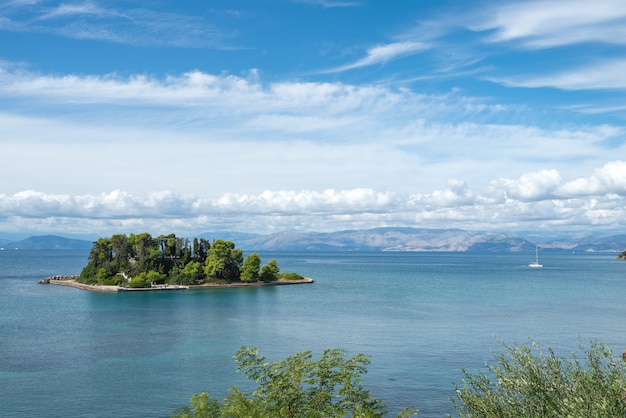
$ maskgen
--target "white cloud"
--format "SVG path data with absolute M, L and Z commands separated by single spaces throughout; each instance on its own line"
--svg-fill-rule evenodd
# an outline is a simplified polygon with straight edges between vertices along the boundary
M 431 193 L 425 194 L 419 194 L 409 197 L 409 203 L 417 207 L 424 206 L 430 208 L 439 208 L 456 207 L 468 205 L 473 205 L 475 202 L 475 198 L 474 194 L 467 184 L 464 181 L 456 179 L 449 179 L 447 182 L 447 188 L 443 190 L 436 190 Z
M 163 80 L 160 80 L 143 75 L 137 75 L 126 78 L 118 77 L 114 74 L 99 76 L 79 76 L 75 75 L 57 76 L 48 76 L 25 72 L 12 72 L 0 68 L 0 88 L 4 93 L 19 96 L 39 97 L 57 102 L 84 103 L 111 103 L 150 104 L 163 106 L 174 105 L 180 106 L 212 103 L 216 98 L 225 99 L 229 96 L 240 99 L 244 96 L 253 100 L 259 93 L 258 86 L 243 78 L 231 76 L 215 76 L 195 71 L 186 73 L 178 77 L 170 76 Z
M 360 6 L 361 4 L 360 2 L 350 1 L 343 1 L 321 0 L 295 0 L 298 2 L 308 4 L 317 5 L 326 8 L 336 8 L 351 7 Z
M 401 88 L 337 83 L 289 82 L 265 84 L 254 70 L 248 77 L 209 74 L 193 71 L 160 79 L 147 76 L 55 76 L 38 74 L 5 66 L 0 71 L 0 105 L 15 110 L 0 114 L 2 148 L 0 171 L 0 209 L 5 221 L 0 223 L 0 231 L 18 228 L 54 228 L 54 219 L 64 228 L 91 229 L 104 232 L 126 228 L 166 231 L 173 228 L 195 232 L 223 227 L 264 232 L 285 229 L 327 230 L 387 225 L 521 228 L 528 225 L 572 225 L 585 221 L 599 225 L 623 224 L 623 162 L 605 163 L 626 150 L 620 140 L 625 130 L 619 125 L 576 126 L 554 129 L 491 121 L 515 119 L 524 109 L 485 103 L 459 94 L 423 95 Z M 580 175 L 601 166 L 591 177 Z M 604 145 L 615 140 L 612 150 Z M 584 205 L 594 198 L 596 205 Z M 442 189 L 441 181 L 451 178 Z
M 597 0 L 591 4 L 586 0 L 573 0 L 565 2 L 559 0 L 535 1 L 504 3 L 490 12 L 484 22 L 472 28 L 476 30 L 496 30 L 495 35 L 490 39 L 495 42 L 518 41 L 529 48 L 544 48 L 568 45 L 585 42 L 597 42 L 626 44 L 626 3 L 620 0 Z
M 290 82 L 264 84 L 253 71 L 249 77 L 208 74 L 196 71 L 160 79 L 144 76 L 48 76 L 4 67 L 0 72 L 0 104 L 26 110 L 31 116 L 0 112 L 0 135 L 3 139 L 3 166 L 0 170 L 0 190 L 14 192 L 39 186 L 46 191 L 73 192 L 123 190 L 133 193 L 160 188 L 198 194 L 257 193 L 270 187 L 285 190 L 308 188 L 312 190 L 368 188 L 390 188 L 397 192 L 427 194 L 438 187 L 441 179 L 452 178 L 482 187 L 496 173 L 522 172 L 542 168 L 547 160 L 563 173 L 571 176 L 581 169 L 596 167 L 624 150 L 625 144 L 609 150 L 601 144 L 624 136 L 622 126 L 577 126 L 556 130 L 513 124 L 484 123 L 494 119 L 515 119 L 523 109 L 488 104 L 458 94 L 424 95 L 402 89 L 334 83 Z M 178 170 L 222 173 L 220 181 L 202 181 L 196 176 L 185 182 L 155 169 L 155 161 L 166 161 Z M 95 156 L 106 163 L 106 176 L 86 176 L 79 173 L 91 173 Z M 582 162 L 572 167 L 571 160 Z
M 490 80 L 509 86 L 534 88 L 541 87 L 551 87 L 566 90 L 585 90 L 608 89 L 617 89 L 622 90 L 626 89 L 626 81 L 623 75 L 626 74 L 626 60 L 605 60 L 591 65 L 567 70 L 559 73 L 538 76 L 498 77 Z
M 77 3 L 63 3 L 50 7 L 47 2 L 31 1 L 14 1 L 4 6 L 0 5 L 0 17 L 1 29 L 20 32 L 49 33 L 69 38 L 98 40 L 108 42 L 133 45 L 161 45 L 192 48 L 225 48 L 226 40 L 232 35 L 219 29 L 211 22 L 199 17 L 157 11 L 147 8 L 131 8 L 124 12 L 102 6 L 98 2 L 89 1 Z
M 622 161 L 611 161 L 600 168 L 595 170 L 595 174 L 587 178 L 582 177 L 564 184 L 560 189 L 558 193 L 568 196 L 587 196 L 611 194 L 622 197 L 626 196 L 626 162 Z
M 113 74 L 94 76 L 65 75 L 57 76 L 34 73 L 0 62 L 0 92 L 4 101 L 28 101 L 31 109 L 55 109 L 57 105 L 91 105 L 95 115 L 112 108 L 95 107 L 99 105 L 112 105 L 121 107 L 114 115 L 122 120 L 140 111 L 143 117 L 159 110 L 158 120 L 171 116 L 179 126 L 186 118 L 194 121 L 211 120 L 213 126 L 226 125 L 235 118 L 249 118 L 248 123 L 262 127 L 276 125 L 299 126 L 298 130 L 305 131 L 322 127 L 333 128 L 352 122 L 351 126 L 369 121 L 386 121 L 389 126 L 403 129 L 421 120 L 461 120 L 466 123 L 458 125 L 459 129 L 472 126 L 471 120 L 488 120 L 496 117 L 515 116 L 524 109 L 496 104 L 489 104 L 478 98 L 465 97 L 458 94 L 426 95 L 414 93 L 408 90 L 372 85 L 357 86 L 339 83 L 287 82 L 264 84 L 253 70 L 247 78 L 227 74 L 213 75 L 194 70 L 177 76 L 171 75 L 163 79 L 142 75 L 123 77 Z M 618 83 L 618 70 L 604 74 L 612 74 Z M 81 107 L 80 112 L 88 112 L 91 107 Z M 476 124 L 477 133 L 484 128 Z
M 557 170 L 539 170 L 541 171 L 529 173 L 522 175 L 518 180 L 503 178 L 491 182 L 490 194 L 494 195 L 499 193 L 503 193 L 505 199 L 511 199 L 525 201 L 531 201 L 547 199 L 551 198 L 554 192 L 561 182 L 561 177 Z
M 56 112 L 59 105 L 68 106 L 66 111 L 59 114 L 60 118 L 71 118 L 76 109 L 78 115 L 89 115 L 92 122 L 110 115 L 120 123 L 139 120 L 143 124 L 174 124 L 177 129 L 210 124 L 209 132 L 219 132 L 219 136 L 228 135 L 227 131 L 246 129 L 249 134 L 259 138 L 270 132 L 274 135 L 277 130 L 290 137 L 293 133 L 323 132 L 340 142 L 368 139 L 378 130 L 385 129 L 387 136 L 394 135 L 415 123 L 416 118 L 434 120 L 447 117 L 461 118 L 469 120 L 507 111 L 500 106 L 491 106 L 476 100 L 451 95 L 431 96 L 416 94 L 406 90 L 373 86 L 355 86 L 338 83 L 313 83 L 289 82 L 263 84 L 254 73 L 246 78 L 229 75 L 217 76 L 196 71 L 160 79 L 140 75 L 123 78 L 112 74 L 101 76 L 51 76 L 0 68 L 0 91 L 6 100 L 28 102 L 30 111 Z M 75 109 L 70 105 L 87 105 Z
M 269 232 L 283 229 L 322 230 L 336 230 L 339 221 L 342 228 L 393 225 L 397 226 L 458 227 L 495 230 L 516 229 L 530 229 L 543 227 L 578 228 L 583 225 L 613 228 L 626 225 L 626 162 L 614 161 L 606 164 L 587 178 L 567 182 L 560 188 L 562 180 L 557 170 L 544 170 L 523 174 L 518 180 L 496 179 L 484 193 L 472 191 L 464 181 L 449 179 L 447 189 L 420 195 L 406 195 L 367 188 L 315 191 L 266 190 L 257 195 L 228 193 L 216 198 L 181 195 L 166 191 L 143 194 L 133 194 L 120 190 L 94 195 L 54 194 L 28 190 L 12 194 L 0 194 L 0 208 L 4 221 L 0 221 L 0 230 L 9 231 L 12 225 L 23 227 L 27 222 L 40 229 L 51 226 L 109 233 L 112 229 L 138 233 L 137 228 L 164 231 L 175 229 L 184 233 L 196 233 L 225 226 L 236 229 L 245 224 L 248 231 Z M 494 188 L 507 195 L 501 199 L 493 200 Z
M 67 4 L 61 4 L 57 7 L 45 12 L 37 18 L 42 20 L 66 17 L 86 16 L 105 17 L 123 17 L 123 15 L 115 11 L 105 9 L 91 2 L 83 2 L 85 3 Z
M 384 45 L 380 45 L 372 48 L 367 51 L 367 56 L 353 63 L 328 71 L 330 72 L 340 72 L 363 67 L 380 64 L 383 64 L 403 56 L 410 55 L 430 49 L 430 45 L 422 42 L 408 41 L 403 42 L 398 42 Z
M 390 111 L 399 101 L 418 106 L 423 97 L 405 92 L 371 86 L 360 87 L 338 83 L 317 83 L 287 82 L 264 84 L 259 81 L 255 72 L 248 77 L 240 77 L 226 74 L 214 75 L 196 71 L 187 72 L 179 76 L 168 76 L 164 80 L 142 75 L 136 75 L 125 78 L 112 74 L 97 76 L 80 76 L 76 75 L 56 76 L 43 75 L 0 67 L 0 92 L 14 98 L 34 98 L 45 103 L 80 104 L 113 104 L 125 107 L 138 106 L 187 109 L 200 107 L 223 114 L 231 114 L 234 108 L 238 114 L 269 114 L 275 111 L 290 113 L 301 113 L 313 111 L 334 115 L 373 106 L 372 111 Z M 440 99 L 432 96 L 433 102 Z

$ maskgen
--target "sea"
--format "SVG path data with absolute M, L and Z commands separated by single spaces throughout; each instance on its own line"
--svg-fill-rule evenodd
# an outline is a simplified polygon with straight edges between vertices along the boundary
M 87 262 L 87 251 L 0 251 L 0 417 L 169 417 L 174 409 L 189 404 L 190 395 L 207 390 L 213 398 L 223 399 L 233 384 L 247 391 L 255 387 L 238 372 L 232 355 L 242 346 L 256 347 L 270 362 L 300 351 L 311 350 L 315 359 L 327 348 L 342 348 L 348 357 L 362 352 L 371 357 L 367 372 L 362 384 L 387 406 L 391 418 L 406 405 L 420 409 L 419 417 L 457 416 L 450 398 L 455 397 L 454 384 L 463 380 L 462 368 L 480 372 L 507 345 L 534 343 L 567 357 L 595 339 L 607 344 L 619 358 L 626 347 L 626 262 L 616 260 L 616 253 L 540 253 L 541 269 L 528 268 L 535 253 L 520 253 L 259 252 L 264 262 L 276 258 L 282 272 L 292 271 L 315 280 L 313 284 L 252 288 L 112 293 L 98 293 L 61 286 L 37 284 L 39 279 L 54 274 L 78 274 Z

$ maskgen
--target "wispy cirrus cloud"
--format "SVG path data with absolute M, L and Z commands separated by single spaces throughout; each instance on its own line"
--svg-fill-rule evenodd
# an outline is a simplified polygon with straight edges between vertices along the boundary
M 231 143 L 251 148 L 257 142 L 259 155 L 284 150 L 284 143 L 294 144 L 294 161 L 301 161 L 302 156 L 315 156 L 326 163 L 314 165 L 316 174 L 319 170 L 337 173 L 335 180 L 357 181 L 357 173 L 379 184 L 385 176 L 364 168 L 379 157 L 395 163 L 393 172 L 410 175 L 411 171 L 426 169 L 414 164 L 431 159 L 430 166 L 441 165 L 453 177 L 463 166 L 446 161 L 461 160 L 475 168 L 469 171 L 474 175 L 486 169 L 481 160 L 488 159 L 491 166 L 509 166 L 538 160 L 560 162 L 576 159 L 587 161 L 601 159 L 619 149 L 607 153 L 601 143 L 622 137 L 623 129 L 618 126 L 573 126 L 568 129 L 547 129 L 510 122 L 524 109 L 487 103 L 458 94 L 426 95 L 392 87 L 291 81 L 265 83 L 253 72 L 248 78 L 224 74 L 214 75 L 196 71 L 159 78 L 141 75 L 123 77 L 113 74 L 96 76 L 82 75 L 52 75 L 29 72 L 19 67 L 0 67 L 0 104 L 10 111 L 4 115 L 0 114 L 0 132 L 7 139 L 13 135 L 28 138 L 56 131 L 56 137 L 81 142 L 81 137 L 106 139 L 105 131 L 112 138 L 118 138 L 122 149 L 154 137 L 153 150 L 164 151 L 160 144 L 170 135 L 182 143 L 211 143 L 206 152 L 224 152 Z M 54 122 L 47 117 L 19 118 L 19 108 L 27 109 L 30 115 L 52 113 L 57 118 Z M 338 175 L 348 165 L 359 166 L 357 154 L 368 160 L 367 164 L 344 175 Z M 125 159 L 123 154 L 101 150 L 112 158 Z M 233 157 L 226 156 L 214 164 L 231 161 Z M 218 138 L 229 139 L 216 144 Z M 99 127 L 90 129 L 84 123 Z M 356 144 L 361 150 L 354 154 Z
M 556 88 L 564 90 L 598 90 L 611 89 L 622 90 L 626 89 L 626 79 L 623 74 L 626 74 L 626 60 L 606 59 L 603 61 L 573 69 L 567 69 L 557 73 L 541 75 L 532 75 L 490 78 L 491 80 L 507 86 L 535 88 L 542 87 L 547 87 Z
M 83 2 L 85 3 L 67 4 L 61 4 L 48 10 L 43 9 L 40 15 L 36 17 L 36 20 L 44 20 L 64 18 L 74 18 L 84 16 L 90 16 L 98 18 L 124 18 L 125 16 L 121 13 L 115 10 L 103 8 L 96 4 L 91 2 Z
M 296 2 L 301 3 L 316 5 L 326 8 L 335 8 L 352 7 L 361 6 L 361 3 L 356 1 L 351 1 L 329 0 L 295 0 Z
M 335 72 L 341 72 L 353 69 L 379 64 L 383 64 L 398 58 L 427 50 L 431 47 L 427 44 L 422 42 L 409 41 L 399 42 L 376 46 L 367 50 L 367 56 L 353 63 L 326 71 L 330 73 Z
M 0 8 L 0 30 L 23 32 L 48 33 L 69 38 L 94 40 L 133 45 L 157 45 L 200 48 L 227 48 L 226 43 L 233 36 L 229 32 L 218 28 L 216 24 L 199 17 L 168 12 L 161 12 L 147 8 L 127 9 L 123 12 L 111 7 L 107 7 L 95 1 L 72 3 L 59 3 L 51 6 L 47 3 L 34 1 L 21 1 L 8 4 Z
M 247 76 L 236 76 L 228 74 L 213 75 L 199 71 L 193 71 L 161 78 L 140 74 L 123 77 L 116 74 L 92 75 L 53 75 L 30 72 L 18 66 L 0 64 L 0 91 L 7 99 L 31 101 L 32 105 L 47 106 L 58 104 L 109 104 L 123 107 L 144 106 L 148 109 L 157 107 L 186 109 L 197 108 L 212 109 L 221 115 L 250 116 L 260 124 L 278 125 L 284 121 L 295 122 L 295 118 L 304 118 L 312 121 L 317 126 L 323 117 L 341 118 L 345 115 L 362 115 L 368 118 L 375 114 L 405 118 L 407 113 L 437 119 L 437 115 L 460 116 L 467 120 L 477 116 L 505 111 L 500 105 L 493 106 L 468 97 L 453 98 L 448 95 L 430 95 L 416 94 L 409 91 L 373 85 L 356 86 L 342 83 L 285 81 L 268 84 L 259 79 L 254 70 Z
M 597 0 L 591 4 L 585 0 L 574 0 L 565 2 L 557 0 L 534 0 L 534 1 L 503 3 L 488 11 L 480 23 L 469 25 L 472 29 L 480 31 L 495 31 L 488 39 L 493 42 L 517 42 L 528 48 L 546 48 L 592 42 L 599 42 L 626 45 L 626 3 L 620 0 Z
M 626 2 L 619 0 L 597 0 L 592 5 L 586 0 L 576 0 L 564 2 L 559 0 L 533 0 L 490 3 L 479 8 L 468 7 L 461 13 L 449 15 L 444 14 L 417 22 L 414 27 L 395 37 L 408 43 L 412 42 L 426 46 L 423 51 L 428 53 L 427 58 L 433 64 L 431 72 L 421 73 L 416 78 L 441 80 L 444 76 L 466 81 L 469 76 L 476 75 L 475 79 L 486 80 L 509 87 L 538 88 L 546 87 L 569 91 L 580 90 L 622 90 L 626 84 L 622 75 L 626 72 L 624 61 L 620 58 L 626 51 Z M 385 47 L 379 51 L 372 49 L 364 59 L 338 69 L 346 70 L 384 61 Z M 523 62 L 546 62 L 533 66 L 510 66 L 512 55 Z M 394 50 L 396 44 L 390 44 L 389 52 Z M 603 109 L 601 104 L 590 109 Z M 605 48 L 593 48 L 598 44 L 602 44 Z M 584 47 L 574 52 L 572 47 Z

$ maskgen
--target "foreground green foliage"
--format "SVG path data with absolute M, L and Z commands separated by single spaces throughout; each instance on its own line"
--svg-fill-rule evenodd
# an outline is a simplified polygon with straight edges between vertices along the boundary
M 580 347 L 582 358 L 575 354 L 567 358 L 558 356 L 550 349 L 544 353 L 535 341 L 527 345 L 509 346 L 503 343 L 504 351 L 494 355 L 495 363 L 486 365 L 486 370 L 473 373 L 463 370 L 465 376 L 460 385 L 455 384 L 456 396 L 452 401 L 459 417 L 504 418 L 534 417 L 549 418 L 626 417 L 626 369 L 623 359 L 614 359 L 612 351 L 599 342 L 591 341 L 588 347 Z M 370 359 L 362 353 L 347 359 L 343 350 L 326 350 L 318 361 L 313 361 L 310 351 L 297 353 L 281 361 L 269 362 L 254 348 L 242 347 L 235 356 L 239 371 L 259 385 L 252 393 L 245 393 L 233 386 L 224 401 L 212 399 L 207 392 L 191 396 L 191 405 L 174 411 L 173 418 L 245 418 L 284 417 L 312 418 L 319 417 L 384 417 L 387 407 L 362 387 L 362 379 Z M 417 416 L 417 409 L 406 408 L 397 417 Z
M 460 387 L 456 386 L 457 399 L 453 400 L 456 409 L 461 417 L 496 417 L 503 418 L 512 417 L 626 417 L 626 371 L 622 360 L 614 360 L 611 351 L 601 343 L 592 341 L 589 348 L 582 348 L 585 357 L 581 359 L 574 354 L 569 358 L 558 357 L 551 349 L 544 353 L 536 343 L 520 346 L 508 346 L 503 344 L 506 351 L 495 356 L 496 364 L 488 365 L 487 371 L 474 374 L 464 370 L 465 378 Z
M 286 359 L 275 362 L 267 362 L 264 356 L 259 356 L 257 348 L 242 347 L 235 355 L 239 371 L 259 386 L 251 393 L 245 393 L 233 386 L 223 402 L 210 398 L 207 391 L 191 397 L 191 406 L 175 410 L 173 418 L 251 418 L 284 417 L 312 418 L 319 417 L 365 417 L 369 418 L 384 417 L 386 413 L 386 406 L 380 401 L 372 397 L 369 391 L 362 386 L 362 376 L 367 372 L 366 367 L 369 363 L 369 358 L 362 353 L 347 359 L 343 350 L 325 350 L 319 360 L 313 360 L 310 351 L 296 353 Z M 417 414 L 417 410 L 405 409 L 398 417 L 407 417 Z
M 188 286 L 214 282 L 220 283 L 243 282 L 272 282 L 281 278 L 282 274 L 279 269 L 277 261 L 272 259 L 265 265 L 261 267 L 261 258 L 254 252 L 244 259 L 242 250 L 236 248 L 232 241 L 216 240 L 211 243 L 207 240 L 195 238 L 191 241 L 185 238 L 176 237 L 175 234 L 163 235 L 154 238 L 147 233 L 129 235 L 117 234 L 109 238 L 100 238 L 95 242 L 90 252 L 88 265 L 81 272 L 79 281 L 86 284 L 117 285 L 138 288 L 150 287 L 154 284 L 184 285 Z M 302 277 L 292 272 L 292 277 Z

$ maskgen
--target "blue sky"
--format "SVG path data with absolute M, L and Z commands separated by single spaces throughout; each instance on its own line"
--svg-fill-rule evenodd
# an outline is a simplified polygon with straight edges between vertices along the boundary
M 52 233 L 64 235 L 93 236 L 146 231 L 190 236 L 204 231 L 227 230 L 267 233 L 287 230 L 328 231 L 386 226 L 449 227 L 479 230 L 623 233 L 626 222 L 626 7 L 624 0 L 520 1 L 407 1 L 403 2 L 320 0 L 198 1 L 77 1 L 11 0 L 0 3 L 0 235 Z

